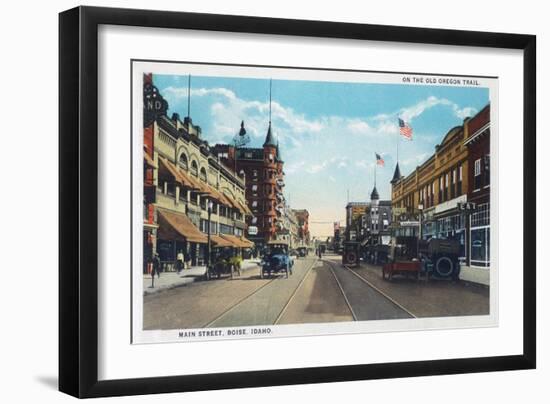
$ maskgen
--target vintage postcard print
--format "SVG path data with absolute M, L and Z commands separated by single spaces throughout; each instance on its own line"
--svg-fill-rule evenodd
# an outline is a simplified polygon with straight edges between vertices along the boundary
M 446 74 L 352 71 L 266 67 L 134 60 L 132 64 L 132 343 L 144 343 L 297 336 L 496 326 L 498 310 L 497 211 L 495 162 L 498 157 L 498 78 Z

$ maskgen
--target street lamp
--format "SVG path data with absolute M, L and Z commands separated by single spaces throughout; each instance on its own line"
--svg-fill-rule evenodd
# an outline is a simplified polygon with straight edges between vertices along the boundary
M 211 215 L 213 206 L 213 202 L 209 200 L 207 204 L 208 215 L 207 234 L 208 239 L 207 240 L 207 272 L 210 267 L 211 261 Z

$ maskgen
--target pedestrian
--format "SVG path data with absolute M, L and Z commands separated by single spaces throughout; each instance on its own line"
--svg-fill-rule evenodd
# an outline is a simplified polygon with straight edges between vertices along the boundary
M 159 277 L 160 279 L 160 270 L 161 264 L 160 260 L 159 255 L 158 253 L 155 253 L 152 259 L 152 270 L 151 274 L 153 279 L 156 273 L 158 279 Z
M 177 273 L 179 274 L 182 270 L 184 266 L 184 256 L 182 251 L 180 250 L 179 249 L 176 260 L 176 265 Z
M 191 267 L 191 256 L 188 251 L 184 255 L 185 270 L 186 269 L 190 269 Z
M 320 247 L 318 249 L 318 254 L 320 260 L 322 257 L 322 251 Z

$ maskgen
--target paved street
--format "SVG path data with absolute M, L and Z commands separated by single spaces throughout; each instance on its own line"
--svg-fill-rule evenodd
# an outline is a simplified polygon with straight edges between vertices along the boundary
M 382 280 L 379 267 L 362 264 L 361 268 L 347 269 L 340 264 L 341 257 L 326 255 L 321 261 L 315 257 L 296 259 L 292 276 L 287 279 L 283 275 L 261 280 L 259 267 L 249 269 L 236 279 L 223 278 L 219 280 L 202 281 L 144 296 L 144 329 L 171 329 L 307 323 L 318 323 L 443 316 L 480 315 L 489 313 L 489 289 L 465 283 L 432 280 L 428 282 L 397 278 L 390 282 Z
M 414 315 L 405 307 L 349 270 L 341 266 L 339 256 L 327 256 L 320 260 L 314 257 L 303 258 L 295 260 L 293 275 L 288 278 L 277 276 L 267 279 L 261 279 L 259 268 L 250 269 L 235 279 L 224 279 L 205 282 L 197 282 L 182 287 L 144 296 L 144 329 L 198 328 L 205 327 L 229 327 L 233 326 L 360 321 L 382 319 L 410 318 Z

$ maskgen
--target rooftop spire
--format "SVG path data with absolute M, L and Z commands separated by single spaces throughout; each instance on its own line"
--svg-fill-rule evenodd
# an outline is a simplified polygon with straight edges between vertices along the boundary
M 379 195 L 377 190 L 376 185 L 375 185 L 371 194 L 371 201 L 378 200 L 379 200 Z
M 277 140 L 276 153 L 276 157 L 277 161 L 281 162 L 285 162 L 282 159 L 280 151 L 279 142 L 278 138 Z
M 263 147 L 269 146 L 273 147 L 277 147 L 277 144 L 272 133 L 271 124 L 271 104 L 272 94 L 271 96 L 272 90 L 272 79 L 270 79 L 269 96 L 269 124 L 265 142 L 264 141 Z
M 402 176 L 400 170 L 398 162 L 397 161 L 393 177 L 391 181 L 392 184 L 400 180 Z

